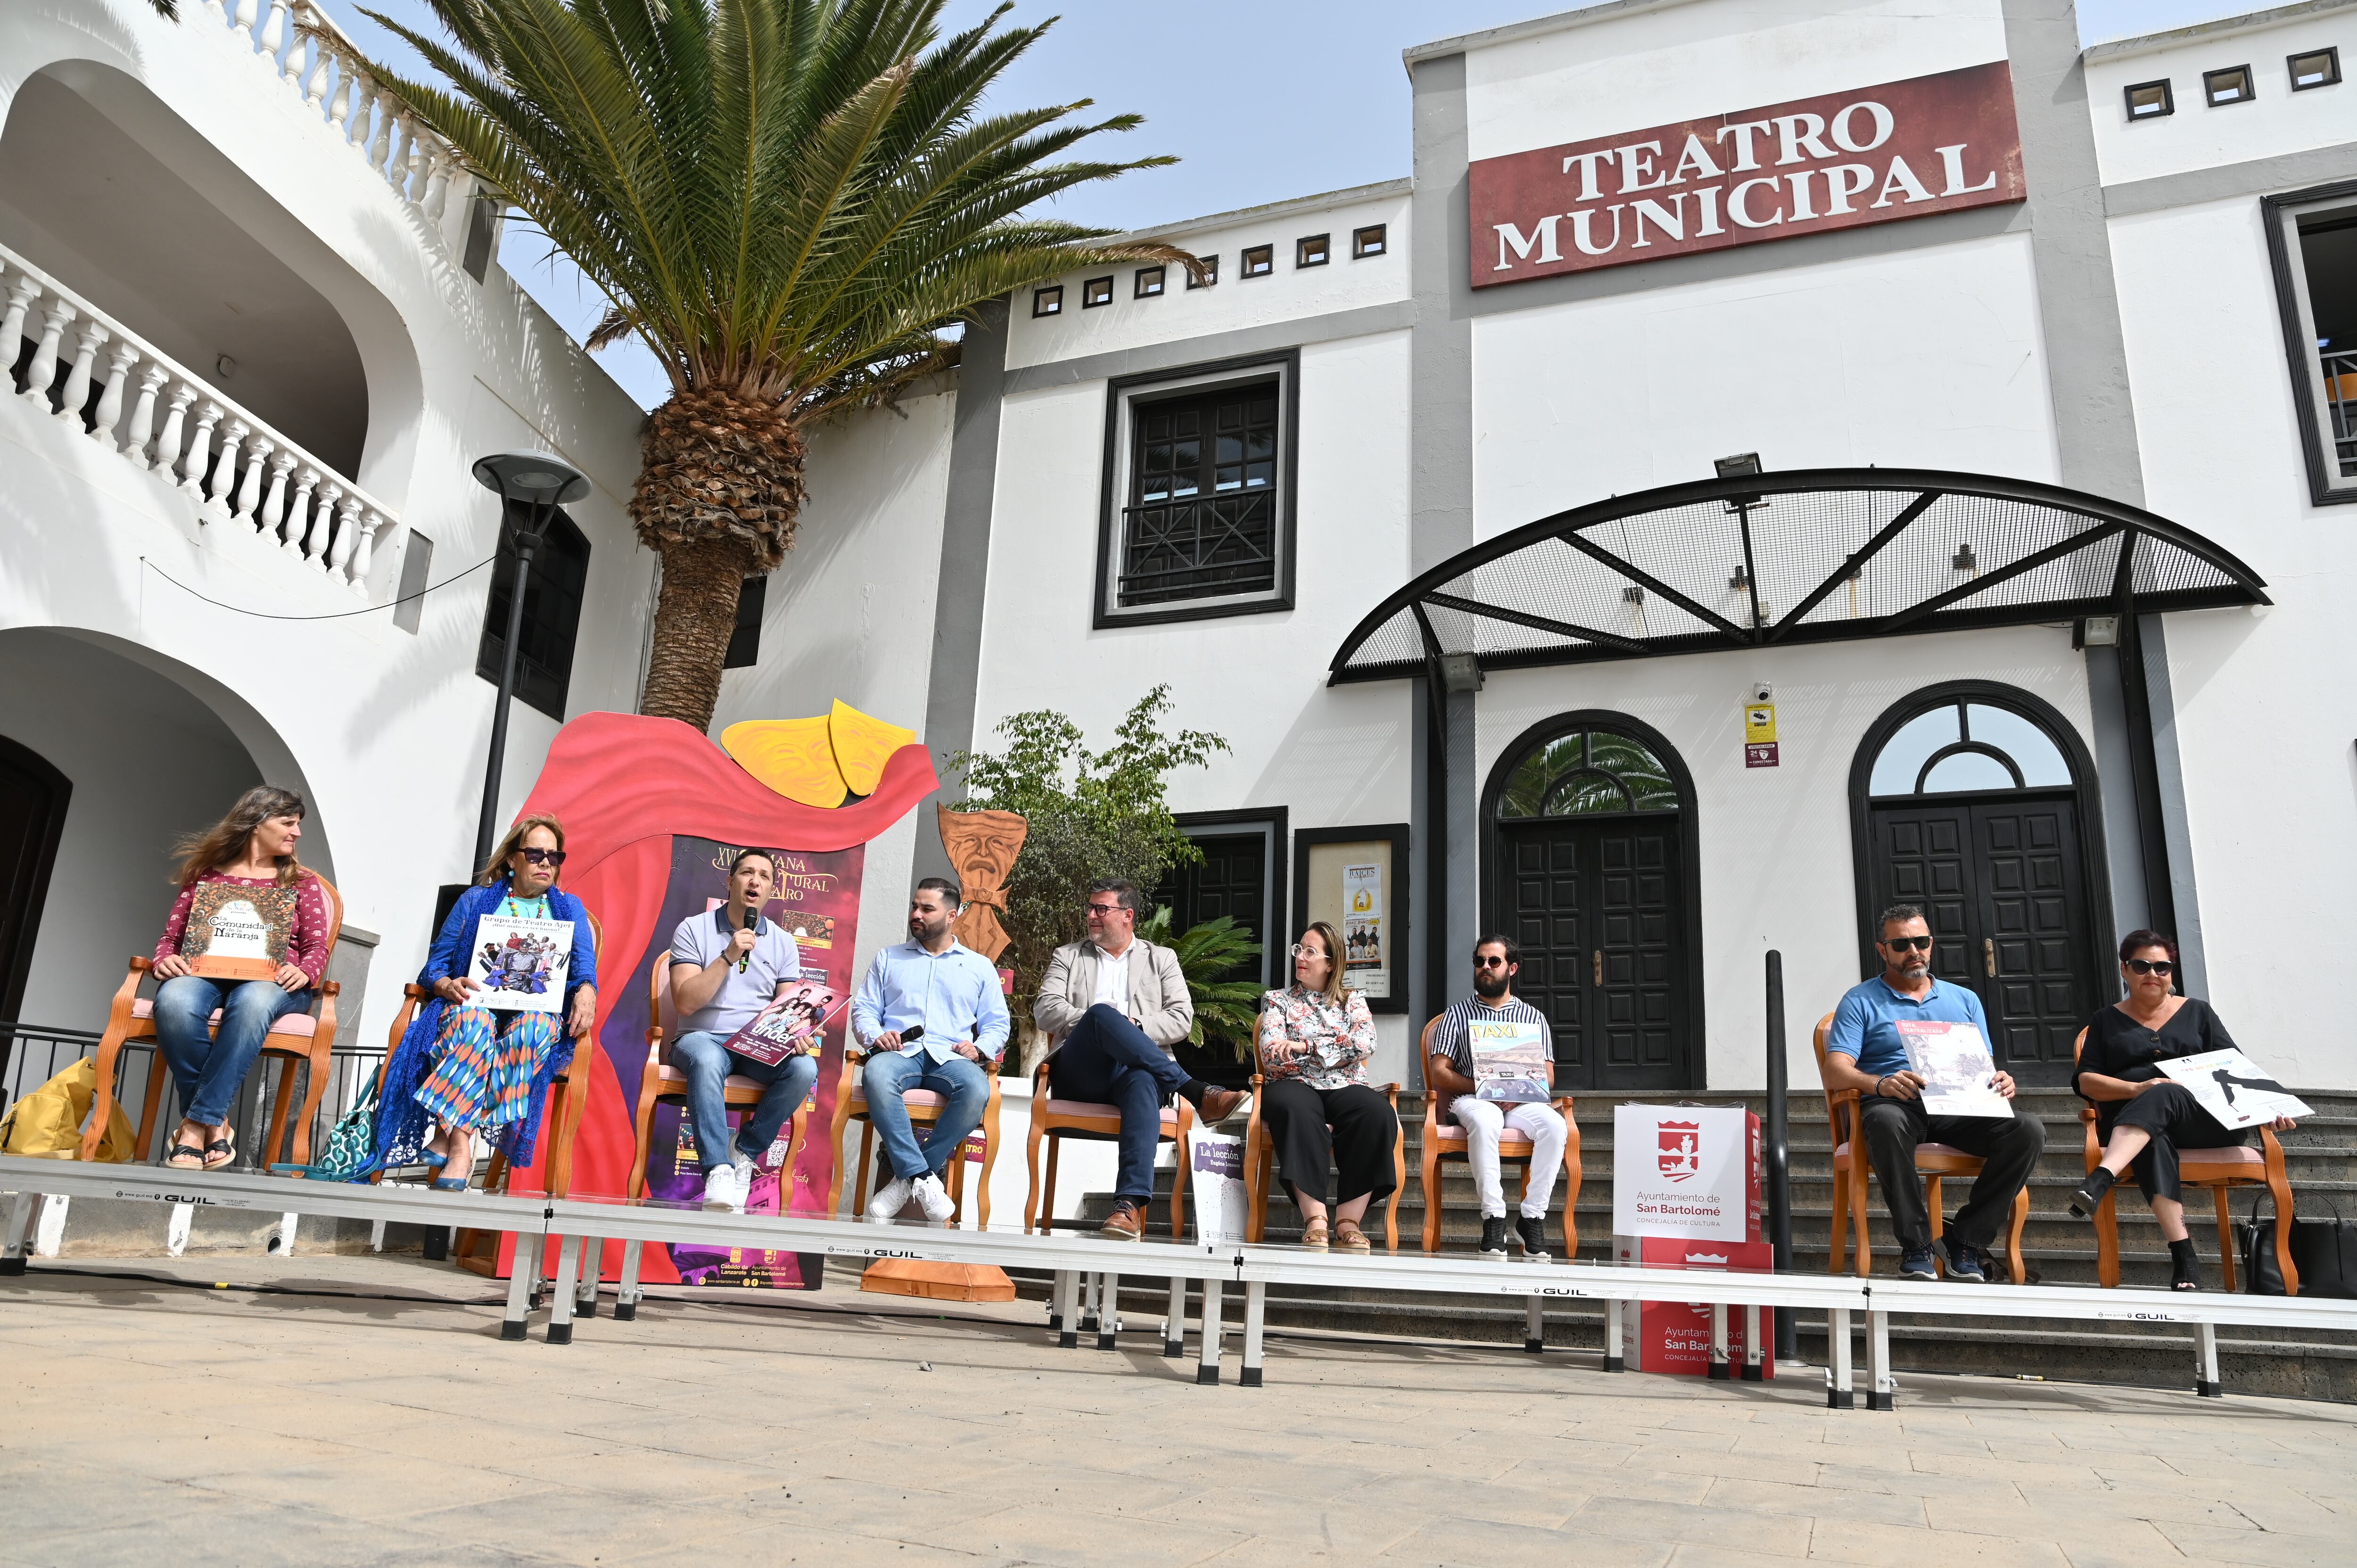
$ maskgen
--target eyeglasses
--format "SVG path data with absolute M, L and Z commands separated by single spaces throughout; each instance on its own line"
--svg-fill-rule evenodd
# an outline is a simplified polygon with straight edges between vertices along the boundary
M 1297 959 L 1305 957 L 1324 958 L 1329 956 L 1320 948 L 1314 947 L 1302 943 L 1296 943 L 1291 945 L 1288 950 L 1290 956 Z
M 2126 967 L 2137 975 L 2153 974 L 2167 977 L 2173 973 L 2175 964 L 2169 961 L 2146 961 L 2139 959 L 2126 960 Z
M 1507 967 L 1509 961 L 1503 957 L 1486 958 L 1475 958 L 1474 964 L 1477 970 L 1503 969 Z
M 561 850 L 548 850 L 536 847 L 522 847 L 514 852 L 522 855 L 533 865 L 562 866 L 567 855 Z
M 1928 952 L 1932 946 L 1933 939 L 1930 934 L 1917 937 L 1903 937 L 1886 940 L 1881 944 L 1896 951 L 1904 951 L 1910 949 Z
M 1088 914 L 1103 917 L 1109 917 L 1125 907 L 1117 902 L 1101 905 L 1092 902 L 1083 907 Z

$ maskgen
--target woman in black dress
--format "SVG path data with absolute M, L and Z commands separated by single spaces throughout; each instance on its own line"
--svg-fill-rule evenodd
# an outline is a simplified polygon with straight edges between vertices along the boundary
M 2178 1150 L 2232 1147 L 2247 1142 L 2247 1132 L 2226 1129 L 2209 1114 L 2186 1088 L 2163 1075 L 2159 1061 L 2235 1047 L 2221 1020 L 2205 1002 L 2172 993 L 2179 950 L 2171 940 L 2152 930 L 2136 930 L 2119 948 L 2127 998 L 2103 1009 L 2092 1019 L 2074 1074 L 2073 1090 L 2095 1107 L 2104 1153 L 2101 1164 L 2072 1197 L 2069 1209 L 2077 1218 L 2089 1219 L 2121 1175 L 2131 1167 L 2172 1252 L 2172 1289 L 2199 1290 L 2201 1283 L 2194 1248 L 2183 1215 Z M 2294 1122 L 2281 1117 L 2274 1125 L 2287 1131 Z

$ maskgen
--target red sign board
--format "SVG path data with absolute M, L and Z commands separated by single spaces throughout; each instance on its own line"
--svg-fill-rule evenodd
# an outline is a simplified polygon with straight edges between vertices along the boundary
M 2025 199 L 2026 189 L 2008 65 L 1998 61 L 1924 77 L 1476 161 L 1469 170 L 1472 285 L 1480 287 Z
M 1745 746 L 1745 761 L 1747 768 L 1774 768 L 1779 766 L 1779 742 L 1748 743 Z

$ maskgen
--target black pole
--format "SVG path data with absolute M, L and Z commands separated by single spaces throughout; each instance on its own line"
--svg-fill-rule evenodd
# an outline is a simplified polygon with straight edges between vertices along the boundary
M 517 528 L 514 537 L 517 554 L 499 685 L 495 703 L 478 836 L 466 880 L 471 881 L 479 874 L 494 842 L 510 704 L 514 687 L 528 575 L 539 535 L 534 528 Z
M 1766 1045 L 1767 1120 L 1765 1151 L 1768 1215 L 1774 1265 L 1779 1273 L 1790 1273 L 1792 1266 L 1791 1194 L 1789 1158 L 1788 1078 L 1784 1019 L 1784 1000 L 1781 952 L 1771 949 L 1766 955 Z M 1789 1364 L 1798 1359 L 1796 1325 L 1791 1309 L 1775 1311 L 1775 1358 Z

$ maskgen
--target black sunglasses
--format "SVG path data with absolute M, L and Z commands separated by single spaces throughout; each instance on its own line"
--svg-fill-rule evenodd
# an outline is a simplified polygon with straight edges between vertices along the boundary
M 1932 946 L 1933 939 L 1931 935 L 1917 936 L 1885 940 L 1882 945 L 1898 951 L 1903 951 L 1910 949 L 1928 952 Z
M 537 847 L 521 847 L 513 853 L 522 855 L 533 865 L 562 866 L 565 860 L 565 852 L 559 850 L 549 850 Z
M 2153 974 L 2168 977 L 2173 973 L 2175 964 L 2170 961 L 2146 961 L 2139 959 L 2126 960 L 2126 967 L 2137 975 Z
M 1476 969 L 1506 968 L 1510 961 L 1503 957 L 1480 957 L 1474 960 Z

